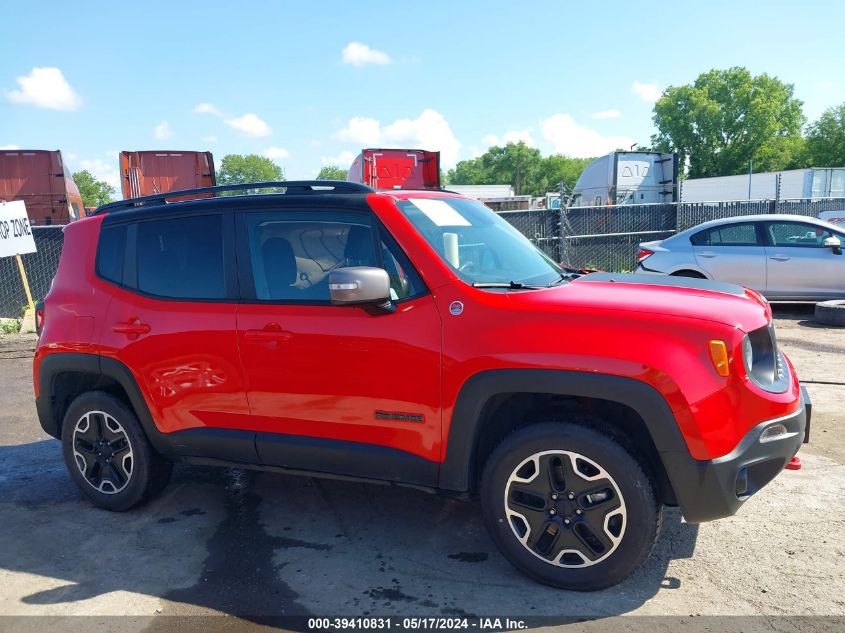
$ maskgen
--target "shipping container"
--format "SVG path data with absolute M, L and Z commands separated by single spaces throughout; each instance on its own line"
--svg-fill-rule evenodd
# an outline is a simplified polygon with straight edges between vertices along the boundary
M 121 188 L 124 199 L 183 190 L 215 186 L 216 182 L 212 153 L 208 152 L 184 151 L 124 151 L 120 153 Z
M 63 225 L 86 215 L 79 189 L 72 179 L 71 174 L 65 167 L 61 151 L 57 150 L 1 150 L 0 155 L 0 200 L 7 201 L 23 200 L 25 204 L 31 225 Z
M 440 189 L 440 152 L 415 149 L 365 149 L 357 156 L 348 172 L 347 180 L 366 184 L 376 189 Z

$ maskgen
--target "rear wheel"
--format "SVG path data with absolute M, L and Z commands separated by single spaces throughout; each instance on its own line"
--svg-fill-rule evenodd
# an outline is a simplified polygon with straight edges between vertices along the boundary
M 149 443 L 136 416 L 123 402 L 104 392 L 95 391 L 82 394 L 72 402 L 65 415 L 62 427 L 63 454 L 70 474 L 81 490 L 96 506 L 113 511 L 127 510 L 158 493 L 166 486 L 172 471 L 172 464 L 156 452 Z
M 676 271 L 669 276 L 674 276 L 692 278 L 706 279 L 705 275 L 702 274 L 696 271 L 690 270 L 682 270 L 680 271 Z
M 543 583 L 571 590 L 597 590 L 617 584 L 636 570 L 652 551 L 662 524 L 662 507 L 656 501 L 651 481 L 631 454 L 610 437 L 584 426 L 562 423 L 541 423 L 517 431 L 500 444 L 486 463 L 481 482 L 481 500 L 485 522 L 495 542 L 507 559 L 523 573 Z

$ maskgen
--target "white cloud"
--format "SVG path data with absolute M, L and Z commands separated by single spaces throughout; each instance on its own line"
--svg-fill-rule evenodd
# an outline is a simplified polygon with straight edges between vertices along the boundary
M 10 145 L 0 146 L 0 150 L 16 150 L 20 149 L 20 147 L 16 145 L 12 144 L 8 144 Z
M 379 121 L 373 118 L 361 117 L 354 117 L 348 120 L 347 126 L 337 131 L 334 136 L 339 140 L 367 146 L 376 145 L 380 142 L 381 134 L 381 126 Z
M 632 91 L 645 102 L 652 103 L 656 102 L 660 97 L 662 93 L 656 82 L 646 83 L 635 80 L 632 85 Z
M 347 168 L 351 165 L 357 154 L 350 151 L 341 151 L 337 156 L 325 156 L 321 157 L 321 164 L 324 166 L 335 166 L 343 168 Z
M 163 121 L 154 127 L 153 132 L 153 136 L 158 140 L 165 140 L 170 138 L 173 134 L 169 124 L 167 121 Z
M 481 140 L 488 146 L 503 146 L 511 143 L 515 143 L 523 142 L 530 147 L 534 147 L 536 143 L 529 129 L 515 130 L 506 132 L 502 137 L 492 134 L 485 135 Z
M 318 139 L 311 139 L 309 142 L 310 146 L 315 147 L 320 147 L 322 142 Z
M 247 113 L 240 117 L 226 120 L 225 123 L 231 127 L 244 133 L 245 135 L 255 137 L 265 137 L 272 134 L 272 130 L 265 121 L 253 113 Z
M 286 159 L 290 157 L 290 153 L 287 149 L 275 146 L 271 146 L 266 149 L 262 152 L 263 156 L 264 156 L 273 160 L 279 160 Z
M 29 75 L 18 77 L 16 80 L 20 89 L 5 93 L 7 100 L 13 103 L 34 105 L 43 108 L 72 111 L 80 108 L 82 104 L 82 99 L 73 89 L 64 77 L 60 69 L 53 67 L 37 67 L 32 69 Z
M 363 117 L 355 117 L 349 120 L 346 126 L 334 134 L 335 138 L 365 146 L 391 148 L 417 148 L 441 152 L 441 162 L 444 167 L 451 167 L 456 163 L 462 144 L 457 140 L 443 115 L 432 109 L 425 109 L 416 119 L 399 119 L 385 126 L 375 119 Z
M 362 43 L 352 41 L 342 51 L 342 57 L 343 63 L 358 67 L 362 67 L 368 64 L 383 65 L 391 64 L 391 58 L 385 52 L 370 48 L 369 46 Z
M 621 114 L 619 110 L 613 109 L 608 110 L 596 112 L 591 114 L 591 118 L 600 120 L 609 119 L 613 119 L 620 118 Z
M 218 117 L 222 117 L 223 114 L 213 103 L 203 102 L 196 105 L 193 110 L 194 113 L 205 114 L 211 114 Z
M 604 136 L 594 129 L 576 123 L 570 115 L 561 113 L 553 115 L 542 122 L 542 136 L 552 144 L 555 152 L 574 157 L 591 157 L 606 154 L 618 148 L 629 148 L 633 143 L 633 139 L 626 136 Z
M 114 156 L 112 160 L 108 162 L 101 159 L 85 159 L 78 161 L 79 169 L 73 171 L 84 170 L 89 171 L 97 180 L 101 180 L 106 182 L 114 188 L 117 195 L 120 195 L 121 188 L 120 177 L 117 167 L 117 156 Z
M 216 143 L 218 139 L 217 138 L 217 137 L 213 135 L 209 135 L 201 138 L 202 141 L 206 143 Z

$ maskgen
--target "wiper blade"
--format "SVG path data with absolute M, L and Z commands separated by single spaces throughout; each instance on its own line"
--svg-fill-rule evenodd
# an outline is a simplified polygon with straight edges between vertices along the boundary
M 546 288 L 547 286 L 530 285 L 512 281 L 507 282 L 477 282 L 472 284 L 473 287 L 480 288 L 502 288 L 515 290 L 524 289 L 537 289 Z

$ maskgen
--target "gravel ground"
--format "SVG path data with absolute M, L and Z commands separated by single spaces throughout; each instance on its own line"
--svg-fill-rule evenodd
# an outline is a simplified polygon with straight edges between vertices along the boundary
M 30 615 L 54 616 L 70 630 L 79 622 L 63 616 L 85 615 L 88 630 L 241 630 L 247 625 L 258 629 L 266 617 L 286 615 L 513 615 L 536 618 L 530 626 L 566 624 L 573 617 L 588 620 L 571 626 L 584 631 L 629 630 L 638 623 L 637 630 L 842 630 L 843 619 L 790 619 L 785 616 L 845 616 L 845 412 L 845 330 L 814 326 L 811 307 L 775 308 L 779 339 L 814 400 L 812 442 L 802 449 L 803 470 L 787 471 L 745 505 L 736 517 L 697 526 L 683 523 L 677 511 L 669 511 L 663 534 L 651 559 L 635 576 L 615 588 L 587 595 L 538 586 L 512 570 L 487 538 L 476 503 L 450 500 L 407 489 L 230 470 L 179 466 L 166 493 L 146 506 L 120 515 L 101 511 L 82 500 L 65 471 L 58 442 L 45 436 L 37 424 L 31 390 L 31 337 L 0 337 L 0 378 L 4 390 L 0 434 L 0 629 L 42 630 L 47 620 L 3 618 Z M 225 614 L 231 617 L 178 619 L 162 617 Z M 620 616 L 679 616 L 675 618 L 616 618 Z M 713 616 L 747 616 L 714 621 Z

